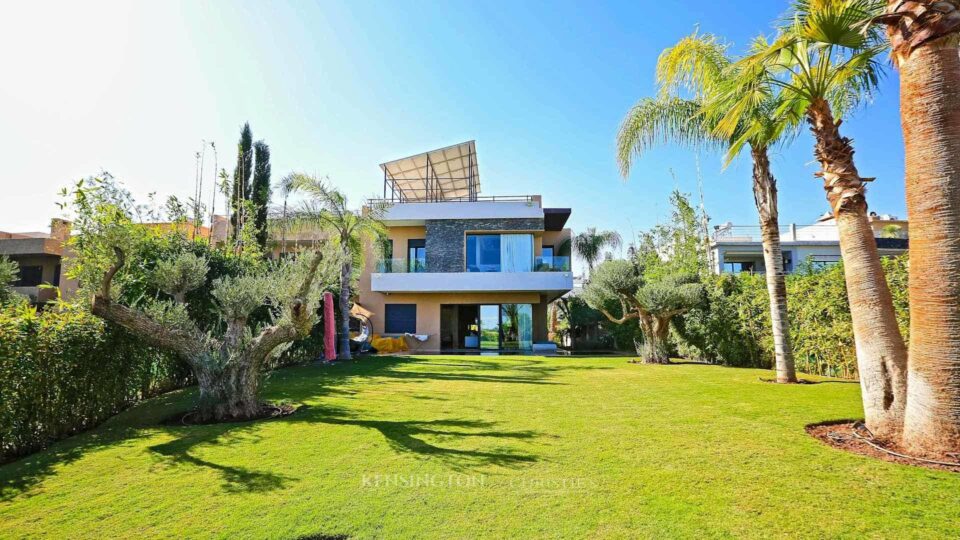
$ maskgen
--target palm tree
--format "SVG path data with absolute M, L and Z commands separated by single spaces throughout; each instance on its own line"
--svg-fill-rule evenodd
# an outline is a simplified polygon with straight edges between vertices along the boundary
M 855 339 L 866 424 L 879 437 L 896 438 L 901 430 L 906 393 L 907 352 L 897 324 L 890 291 L 881 267 L 875 237 L 867 217 L 866 183 L 874 179 L 861 177 L 854 162 L 852 141 L 840 134 L 841 118 L 871 96 L 883 69 L 878 59 L 885 49 L 881 34 L 871 28 L 862 33 L 855 26 L 876 12 L 879 0 L 796 0 L 779 34 L 773 42 L 758 37 L 750 54 L 736 63 L 736 68 L 756 76 L 737 81 L 724 92 L 730 97 L 729 109 L 720 123 L 720 132 L 729 135 L 735 131 L 741 113 L 751 107 L 756 93 L 766 88 L 779 88 L 782 102 L 777 114 L 778 121 L 793 122 L 805 119 L 816 140 L 814 154 L 823 169 L 815 175 L 823 179 L 828 201 L 837 223 Z
M 290 181 L 292 190 L 300 191 L 308 196 L 295 220 L 317 224 L 323 229 L 331 233 L 331 237 L 340 246 L 342 257 L 340 277 L 340 292 L 339 299 L 340 317 L 339 360 L 351 360 L 349 327 L 351 287 L 355 265 L 359 266 L 362 256 L 364 243 L 384 234 L 385 229 L 380 219 L 381 209 L 376 207 L 364 211 L 358 212 L 349 209 L 346 196 L 323 179 L 303 174 L 294 174 Z
M 593 226 L 585 231 L 576 235 L 573 239 L 572 246 L 577 255 L 584 259 L 588 266 L 588 276 L 592 274 L 595 263 L 601 258 L 605 248 L 617 249 L 621 244 L 622 240 L 620 235 L 614 231 L 598 231 Z
M 280 219 L 281 233 L 280 252 L 281 258 L 286 252 L 286 235 L 288 228 L 288 203 L 290 195 L 297 189 L 295 183 L 297 176 L 292 174 L 283 177 L 277 186 L 277 188 L 283 199 L 283 204 Z
M 772 114 L 778 106 L 778 96 L 772 92 L 757 92 L 754 103 L 741 114 L 731 136 L 724 137 L 715 133 L 726 101 L 719 92 L 730 80 L 746 75 L 732 68 L 732 62 L 727 53 L 728 46 L 710 34 L 700 35 L 696 33 L 686 37 L 660 55 L 657 68 L 660 96 L 641 100 L 624 119 L 618 137 L 618 161 L 623 177 L 628 178 L 633 160 L 658 143 L 672 141 L 691 147 L 717 147 L 726 149 L 726 164 L 740 153 L 745 145 L 749 145 L 753 162 L 753 193 L 759 215 L 774 344 L 777 383 L 797 383 L 795 365 L 790 340 L 785 275 L 779 229 L 776 180 L 771 172 L 767 148 L 780 142 L 789 132 L 787 124 L 775 122 Z M 678 95 L 682 89 L 693 95 L 686 99 Z
M 960 0 L 915 0 L 909 2 L 889 1 L 885 14 L 874 20 L 886 23 L 894 59 L 901 76 L 901 115 L 905 146 L 907 207 L 910 221 L 910 326 L 909 363 L 903 437 L 906 444 L 918 453 L 941 453 L 960 448 L 960 381 L 956 376 L 960 368 L 960 296 L 957 280 L 960 272 L 960 200 L 960 81 Z

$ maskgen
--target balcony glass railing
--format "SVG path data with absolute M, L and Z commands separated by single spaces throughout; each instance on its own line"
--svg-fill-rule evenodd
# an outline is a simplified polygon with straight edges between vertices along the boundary
M 430 271 L 428 267 L 425 259 L 384 259 L 377 262 L 376 269 L 376 273 L 421 273 Z M 536 257 L 531 271 L 538 272 L 571 272 L 571 257 L 565 257 L 555 256 L 553 257 Z M 496 269 L 489 269 L 484 271 L 491 272 L 501 272 L 500 268 L 496 266 Z M 477 271 L 469 269 L 466 271 Z
M 553 256 L 551 257 L 539 257 L 535 258 L 534 271 L 541 272 L 571 272 L 571 257 Z
M 421 258 L 419 259 L 384 259 L 377 262 L 377 273 L 422 273 L 428 271 L 427 266 L 426 259 Z

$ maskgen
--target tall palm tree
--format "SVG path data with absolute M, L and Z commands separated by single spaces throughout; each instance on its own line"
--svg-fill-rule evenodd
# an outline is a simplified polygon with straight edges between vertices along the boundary
M 960 369 L 960 247 L 957 241 L 960 236 L 960 90 L 960 0 L 915 0 L 907 2 L 890 0 L 884 14 L 874 20 L 885 23 L 901 78 L 901 115 L 905 146 L 907 207 L 910 221 L 910 335 L 906 406 L 904 422 L 904 442 L 918 452 L 940 453 L 960 449 Z
M 878 59 L 886 48 L 880 33 L 872 29 L 862 33 L 856 25 L 876 13 L 879 0 L 795 0 L 778 36 L 771 42 L 758 37 L 750 54 L 737 62 L 737 68 L 755 75 L 733 85 L 725 91 L 733 103 L 720 123 L 720 133 L 731 134 L 739 123 L 738 116 L 752 105 L 754 89 L 779 88 L 783 102 L 776 118 L 792 123 L 804 118 L 815 138 L 814 156 L 823 169 L 815 175 L 822 178 L 828 202 L 837 222 L 854 333 L 864 409 L 867 426 L 880 437 L 897 438 L 901 429 L 906 395 L 906 375 L 907 353 L 895 316 L 891 295 L 881 267 L 875 237 L 867 216 L 866 183 L 874 179 L 862 177 L 855 164 L 852 141 L 840 134 L 841 118 L 869 98 L 883 71 Z
M 358 212 L 350 209 L 345 195 L 323 179 L 303 174 L 294 174 L 290 181 L 292 190 L 300 191 L 308 197 L 295 219 L 315 223 L 331 234 L 331 238 L 340 246 L 342 258 L 341 263 L 339 304 L 340 312 L 340 331 L 338 359 L 343 360 L 351 359 L 349 328 L 351 288 L 355 265 L 362 261 L 363 244 L 385 233 L 385 228 L 380 220 L 381 210 L 376 208 Z
M 283 204 L 280 219 L 281 234 L 280 251 L 281 258 L 286 252 L 286 237 L 289 226 L 288 219 L 288 205 L 289 197 L 295 192 L 297 175 L 291 174 L 282 178 L 276 187 L 283 199 Z
M 779 104 L 777 92 L 765 92 L 759 87 L 753 103 L 743 111 L 730 136 L 717 135 L 717 125 L 727 101 L 721 91 L 730 80 L 746 75 L 733 68 L 727 53 L 728 46 L 712 35 L 695 33 L 684 38 L 661 54 L 657 66 L 657 75 L 661 90 L 659 97 L 642 99 L 624 119 L 618 137 L 618 160 L 622 175 L 628 178 L 633 160 L 657 143 L 671 141 L 692 147 L 714 147 L 726 149 L 726 164 L 739 154 L 745 146 L 749 146 L 753 165 L 752 183 L 755 202 L 759 215 L 774 344 L 777 383 L 797 383 L 794 360 L 790 340 L 785 275 L 779 229 L 776 180 L 771 171 L 767 150 L 793 132 L 788 124 L 774 121 L 773 114 Z M 690 95 L 687 99 L 679 95 L 684 91 Z
M 594 264 L 601 258 L 604 248 L 617 249 L 621 244 L 622 240 L 620 234 L 614 231 L 597 231 L 595 227 L 591 227 L 585 231 L 574 236 L 572 243 L 573 250 L 588 264 L 588 276 L 592 275 Z

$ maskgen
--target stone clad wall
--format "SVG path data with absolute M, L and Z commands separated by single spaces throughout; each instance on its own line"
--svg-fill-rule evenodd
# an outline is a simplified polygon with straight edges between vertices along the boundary
M 498 232 L 519 231 L 531 232 L 544 230 L 544 219 L 526 218 L 514 219 L 476 219 L 454 220 L 426 220 L 426 238 L 427 272 L 465 272 L 465 235 L 467 231 L 473 232 L 482 231 Z

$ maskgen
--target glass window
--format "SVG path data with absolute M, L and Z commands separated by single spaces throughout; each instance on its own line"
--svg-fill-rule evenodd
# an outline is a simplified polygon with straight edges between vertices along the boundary
M 416 304 L 385 304 L 385 333 L 391 334 L 416 333 Z
M 724 271 L 728 273 L 755 272 L 755 263 L 751 261 L 746 261 L 742 262 L 734 261 L 726 262 L 725 260 L 724 265 Z
M 554 271 L 554 246 L 542 246 L 542 254 L 537 264 L 537 268 L 534 270 L 541 271 Z
M 510 350 L 523 350 L 532 349 L 532 304 L 502 304 L 501 309 L 501 320 L 502 348 Z
M 500 306 L 496 305 L 482 305 L 480 308 L 480 349 L 495 350 L 500 348 Z
M 501 269 L 501 235 L 467 235 L 467 272 L 499 272 Z
M 413 240 L 408 240 L 408 272 L 421 272 L 426 270 L 426 253 L 425 240 L 421 239 L 417 239 Z
M 42 281 L 42 266 L 20 266 L 18 278 L 13 285 L 17 287 L 32 287 L 39 286 Z

